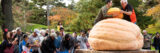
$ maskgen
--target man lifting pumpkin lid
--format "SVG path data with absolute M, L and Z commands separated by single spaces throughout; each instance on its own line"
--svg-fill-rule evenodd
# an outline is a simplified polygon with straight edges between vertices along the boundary
M 112 7 L 112 0 L 105 0 L 106 4 L 106 5 L 101 8 L 98 15 L 97 15 L 96 19 L 94 23 L 95 24 L 100 21 L 104 19 L 111 18 L 114 16 L 118 16 L 116 14 L 110 15 L 105 14 L 107 13 L 109 8 Z
M 130 4 L 129 5 L 127 0 L 121 0 L 120 2 L 122 7 L 121 10 L 122 8 L 121 13 L 123 13 L 124 17 L 123 15 L 123 19 L 128 20 L 126 21 L 134 22 L 135 24 L 136 20 L 136 17 L 132 18 L 131 19 L 131 15 L 134 14 L 131 12 L 135 12 L 132 10 L 134 10 Z

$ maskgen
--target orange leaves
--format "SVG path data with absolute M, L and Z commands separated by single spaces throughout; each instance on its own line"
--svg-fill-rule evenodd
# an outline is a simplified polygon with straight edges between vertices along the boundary
M 150 9 L 148 9 L 145 15 L 148 16 L 155 16 L 160 14 L 159 11 L 160 13 L 160 4 L 158 5 L 157 5 L 154 7 Z
M 57 15 L 62 16 L 60 17 L 64 19 L 71 18 L 72 18 L 76 16 L 76 13 L 73 11 L 66 8 L 60 7 L 55 7 L 57 8 L 53 8 L 52 10 L 53 14 L 54 12 L 56 16 Z
M 49 20 L 53 20 L 60 21 L 61 20 L 61 16 L 60 15 L 57 15 L 53 16 L 49 16 Z
M 76 12 L 73 11 L 67 8 L 60 7 L 56 7 L 51 10 L 54 14 L 54 15 L 49 16 L 49 20 L 52 21 L 54 20 L 54 22 L 57 21 L 57 22 L 60 21 L 65 22 L 63 23 L 67 25 L 70 24 L 73 19 L 76 18 L 77 15 Z

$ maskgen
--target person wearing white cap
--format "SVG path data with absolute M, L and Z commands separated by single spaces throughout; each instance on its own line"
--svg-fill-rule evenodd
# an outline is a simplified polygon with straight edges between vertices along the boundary
M 122 8 L 121 13 L 123 13 L 124 17 L 123 15 L 123 19 L 124 19 L 131 22 L 131 18 L 130 17 L 132 14 L 133 7 L 129 4 L 128 5 L 128 0 L 122 0 L 120 1 Z
M 31 49 L 32 47 L 33 51 L 32 53 L 39 53 L 39 51 L 38 51 L 40 47 L 40 37 L 38 36 L 39 32 L 38 28 L 37 30 L 36 28 L 31 36 L 30 35 L 28 42 L 32 45 Z
M 45 35 L 46 31 L 45 30 L 41 30 L 40 33 L 40 43 L 42 43 L 42 41 L 47 37 Z
M 38 36 L 40 32 L 39 29 L 34 29 L 34 31 Z
M 149 34 L 148 35 L 146 30 L 143 30 L 144 40 L 144 44 L 143 49 L 149 49 L 150 51 L 151 47 L 151 37 Z
M 53 29 L 51 29 L 51 33 L 55 33 L 55 30 Z

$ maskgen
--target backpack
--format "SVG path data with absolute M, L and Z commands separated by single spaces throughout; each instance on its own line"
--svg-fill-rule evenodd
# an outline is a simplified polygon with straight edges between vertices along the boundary
M 136 18 L 135 10 L 133 8 L 132 13 L 130 16 L 130 17 L 132 23 L 136 23 L 137 19 Z

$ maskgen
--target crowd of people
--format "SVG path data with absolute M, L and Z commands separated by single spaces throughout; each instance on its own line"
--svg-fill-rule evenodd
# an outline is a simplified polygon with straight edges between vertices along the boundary
M 155 50 L 159 50 L 160 53 L 160 33 L 158 31 L 155 35 L 151 34 L 148 34 L 146 30 L 143 30 L 144 42 L 143 50 L 144 49 L 151 50 L 152 46 L 153 48 L 154 46 Z
M 76 32 L 73 32 L 73 34 L 67 34 L 64 30 L 64 28 L 61 22 L 59 22 L 57 28 L 57 30 L 53 29 L 34 29 L 34 31 L 32 32 L 22 32 L 21 28 L 19 27 L 11 31 L 8 31 L 8 29 L 5 29 L 3 35 L 3 41 L 0 45 L 0 53 L 75 53 L 75 49 L 91 49 L 90 44 L 89 46 L 88 40 L 90 29 L 87 31 L 82 30 L 80 33 Z M 144 44 L 143 49 L 151 49 L 151 47 L 152 45 L 156 48 L 155 49 L 160 51 L 160 35 L 157 31 L 156 36 L 153 37 L 149 34 L 148 34 L 146 30 L 143 31 L 144 39 Z M 122 12 L 124 15 L 124 19 L 128 21 L 132 22 L 136 24 L 136 17 L 133 18 L 135 19 L 131 19 L 132 12 L 135 12 L 132 10 L 134 10 L 131 5 L 129 5 L 127 0 L 121 0 L 120 2 L 122 6 L 121 14 Z M 106 0 L 106 5 L 102 7 L 94 23 L 95 24 L 100 21 L 104 19 L 113 18 L 111 17 L 117 16 L 116 14 L 110 15 L 106 15 L 106 13 L 111 6 L 112 8 L 112 0 Z M 152 39 L 154 40 L 152 44 Z M 81 35 L 78 35 L 79 34 Z
M 27 33 L 22 32 L 21 29 L 22 28 L 18 28 L 12 31 L 8 31 L 6 28 L 5 32 L 6 31 L 3 36 L 3 41 L 0 45 L 0 53 L 75 53 L 75 49 L 91 49 L 91 48 L 87 40 L 89 36 L 90 29 L 87 30 L 89 31 L 83 31 L 83 29 L 80 33 L 80 35 L 77 34 L 77 32 L 73 32 L 73 34 L 66 34 L 63 27 L 60 27 L 59 30 L 55 31 L 56 30 L 52 29 L 49 31 L 48 29 L 44 29 L 38 30 L 40 29 L 33 29 L 35 30 L 31 33 L 25 32 Z M 160 34 L 157 32 L 154 37 L 150 34 L 148 34 L 146 30 L 143 30 L 144 42 L 143 50 L 144 49 L 146 49 L 151 50 L 151 46 L 154 46 L 155 49 L 158 50 L 160 49 Z
M 8 31 L 6 28 L 4 35 L 3 36 L 3 41 L 0 45 L 0 53 L 74 53 L 75 49 L 90 49 L 90 47 L 87 40 L 89 31 L 88 32 L 82 31 L 81 31 L 79 36 L 76 31 L 72 34 L 66 34 L 63 27 L 60 27 L 59 30 L 53 30 L 55 29 L 47 30 L 49 29 L 44 29 L 38 30 L 40 29 L 33 29 L 35 30 L 31 33 L 25 32 L 27 33 L 22 32 L 21 29 L 22 28 L 16 28 L 16 29 L 12 31 Z

